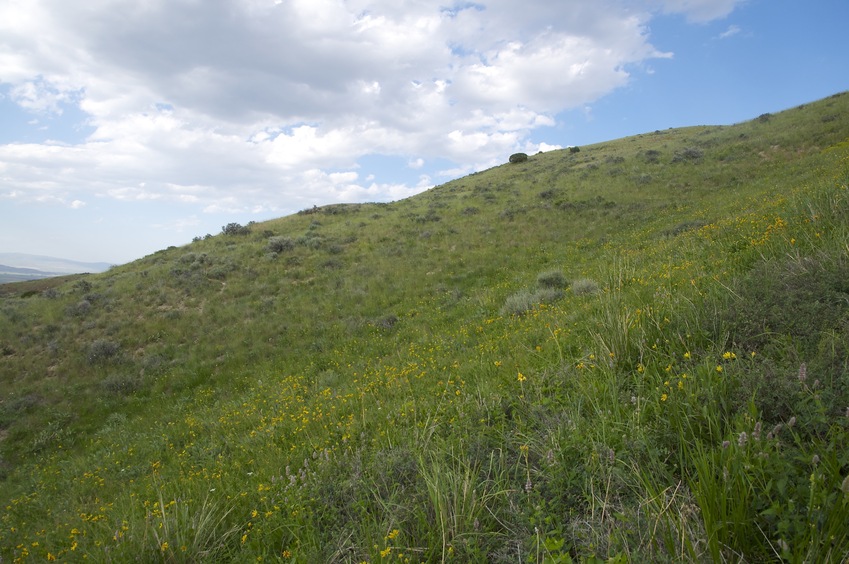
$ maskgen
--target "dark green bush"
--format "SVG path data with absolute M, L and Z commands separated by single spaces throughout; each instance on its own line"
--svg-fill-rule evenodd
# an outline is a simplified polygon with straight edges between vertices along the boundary
M 560 271 L 553 270 L 551 271 L 541 272 L 537 277 L 537 283 L 539 287 L 546 288 L 556 288 L 561 289 L 565 287 L 568 282 L 564 274 Z
M 528 155 L 525 153 L 515 153 L 509 157 L 509 163 L 515 164 L 525 162 L 528 160 Z
M 569 148 L 570 153 L 576 153 L 580 152 L 580 148 L 577 146 L 573 146 Z
M 227 235 L 248 235 L 251 231 L 249 226 L 243 226 L 238 223 L 232 222 L 222 227 L 222 234 Z
M 645 161 L 648 163 L 654 164 L 659 162 L 661 154 L 659 150 L 649 149 L 644 152 Z

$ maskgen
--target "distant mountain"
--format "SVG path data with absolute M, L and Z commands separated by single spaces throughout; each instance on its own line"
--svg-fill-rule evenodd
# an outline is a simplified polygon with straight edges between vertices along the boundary
M 53 257 L 18 253 L 0 253 L 0 283 L 32 280 L 77 273 L 93 273 L 102 272 L 109 269 L 112 265 L 104 262 L 83 262 Z

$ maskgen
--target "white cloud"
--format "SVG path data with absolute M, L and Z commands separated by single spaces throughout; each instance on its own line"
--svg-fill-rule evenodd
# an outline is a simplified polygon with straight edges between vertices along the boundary
M 742 31 L 740 27 L 736 25 L 729 25 L 726 31 L 725 31 L 719 35 L 719 38 L 722 39 L 728 38 L 738 34 Z
M 731 13 L 736 6 L 746 0 L 657 0 L 664 12 L 683 14 L 689 21 L 698 22 L 705 22 L 724 17 Z
M 439 0 L 399 3 L 393 0 L 247 0 L 195 1 L 89 0 L 85 10 L 61 0 L 8 0 L 0 6 L 0 84 L 13 102 L 32 113 L 58 115 L 72 105 L 85 114 L 92 133 L 74 144 L 0 144 L 0 163 L 5 193 L 23 201 L 88 202 L 94 198 L 170 203 L 200 213 L 281 213 L 334 201 L 398 199 L 431 186 L 430 174 L 461 174 L 496 164 L 516 149 L 548 150 L 555 146 L 532 141 L 535 128 L 556 125 L 554 116 L 565 109 L 580 108 L 629 83 L 634 68 L 648 60 L 670 56 L 651 45 L 647 26 L 655 12 L 682 14 L 693 22 L 725 17 L 740 0 L 528 1 L 520 7 L 507 0 L 487 0 L 448 8 Z M 428 162 L 453 162 L 444 171 L 430 171 L 412 187 L 357 177 L 357 159 L 368 154 L 399 156 L 421 173 Z

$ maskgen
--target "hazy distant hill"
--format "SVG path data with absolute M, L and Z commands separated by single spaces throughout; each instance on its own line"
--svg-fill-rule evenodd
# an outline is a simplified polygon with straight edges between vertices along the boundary
M 33 280 L 69 274 L 84 273 L 97 273 L 105 271 L 112 265 L 104 262 L 82 262 L 53 257 L 26 254 L 22 253 L 0 253 L 0 283 Z

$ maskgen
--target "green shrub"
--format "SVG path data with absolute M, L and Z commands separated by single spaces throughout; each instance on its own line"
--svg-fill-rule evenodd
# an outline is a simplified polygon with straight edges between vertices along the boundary
M 238 223 L 232 222 L 222 227 L 222 234 L 227 235 L 248 235 L 251 231 L 249 226 L 243 226 Z
M 563 294 L 561 290 L 553 288 L 543 288 L 536 290 L 524 289 L 508 297 L 501 309 L 501 315 L 513 315 L 520 316 L 531 310 L 535 307 L 541 304 L 545 304 L 554 302 L 561 298 Z
M 537 283 L 540 288 L 556 288 L 561 289 L 565 287 L 568 282 L 564 274 L 561 271 L 554 270 L 550 271 L 542 272 L 537 276 Z
M 87 355 L 87 359 L 90 364 L 100 364 L 108 362 L 115 359 L 119 355 L 120 349 L 120 345 L 116 342 L 104 339 L 98 339 L 92 343 L 89 347 Z
M 509 163 L 515 164 L 525 162 L 528 160 L 528 155 L 525 153 L 515 153 L 509 157 Z
M 389 314 L 377 319 L 373 323 L 373 325 L 378 328 L 383 330 L 388 331 L 394 328 L 399 321 L 399 318 L 393 314 Z
M 92 305 L 88 300 L 84 299 L 75 304 L 71 305 L 66 308 L 66 314 L 70 316 L 77 317 L 84 317 L 90 312 Z
M 580 148 L 577 146 L 571 146 L 569 149 L 570 153 L 576 153 L 580 152 Z
M 693 162 L 698 161 L 702 158 L 704 154 L 702 150 L 694 147 L 689 147 L 680 151 L 676 151 L 673 156 L 672 163 L 686 162 Z
M 306 234 L 302 236 L 297 239 L 297 244 L 314 250 L 320 248 L 324 241 L 322 236 L 318 233 L 310 229 Z
M 109 393 L 117 395 L 129 395 L 137 391 L 142 387 L 143 381 L 142 377 L 137 374 L 111 374 L 100 382 L 101 388 Z
M 280 253 L 292 250 L 295 246 L 295 241 L 289 237 L 279 236 L 273 236 L 268 238 L 267 246 L 267 250 L 273 253 L 279 254 Z
M 646 162 L 651 164 L 655 164 L 659 162 L 661 154 L 659 150 L 649 149 L 643 153 Z
M 577 295 L 591 294 L 595 293 L 599 290 L 599 286 L 594 280 L 586 278 L 582 278 L 584 279 L 579 279 L 573 282 L 571 287 L 574 294 Z

